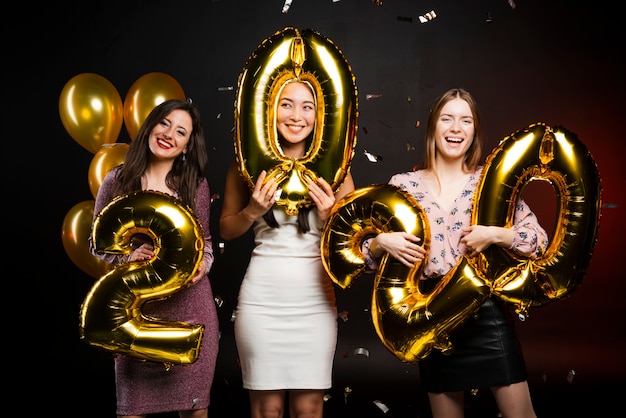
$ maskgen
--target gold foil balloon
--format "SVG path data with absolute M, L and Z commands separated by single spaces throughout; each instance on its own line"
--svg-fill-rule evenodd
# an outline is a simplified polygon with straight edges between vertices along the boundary
M 62 228 L 62 242 L 65 250 L 72 262 L 84 272 L 96 279 L 100 277 L 110 270 L 112 266 L 89 252 L 88 242 L 88 238 L 91 232 L 91 228 L 94 214 L 94 200 L 88 200 L 76 204 L 68 211 L 63 221 Z
M 511 227 L 518 197 L 527 183 L 534 180 L 546 181 L 552 184 L 558 197 L 554 236 L 545 252 L 534 259 L 518 256 L 506 249 L 493 245 L 475 258 L 462 257 L 455 267 L 427 294 L 420 292 L 418 279 L 422 270 L 422 265 L 409 269 L 386 254 L 382 258 L 375 277 L 372 305 L 372 317 L 377 333 L 384 345 L 402 361 L 411 362 L 425 358 L 434 347 L 444 352 L 454 349 L 448 339 L 449 334 L 471 316 L 489 296 L 497 297 L 514 305 L 520 315 L 526 315 L 528 307 L 539 306 L 566 297 L 580 285 L 595 246 L 601 213 L 601 185 L 598 170 L 589 152 L 576 136 L 563 128 L 555 128 L 538 123 L 504 138 L 487 158 L 474 198 L 472 224 L 492 225 Z M 421 237 L 427 250 L 429 241 L 428 221 L 418 203 L 402 190 L 378 185 L 356 190 L 337 202 L 324 229 L 322 239 L 322 257 L 324 266 L 334 282 L 345 289 L 366 269 L 360 246 L 365 238 L 382 232 L 405 231 Z
M 59 111 L 62 124 L 71 137 L 83 147 L 92 153 L 96 153 L 102 145 L 116 142 L 120 133 L 123 121 L 123 106 L 120 94 L 110 81 L 100 75 L 92 73 L 82 73 L 71 78 L 62 89 L 59 100 Z
M 90 164 L 88 174 L 88 181 L 91 192 L 94 198 L 96 198 L 99 189 L 107 173 L 113 168 L 123 163 L 129 147 L 129 145 L 125 143 L 118 143 L 112 144 L 103 145 L 101 149 L 95 154 Z
M 134 140 L 147 116 L 155 107 L 166 100 L 175 99 L 185 100 L 186 96 L 182 88 L 175 78 L 168 74 L 160 72 L 152 72 L 143 75 L 134 82 L 129 89 L 124 99 L 123 110 L 124 123 L 131 140 Z
M 131 254 L 131 238 L 139 233 L 148 236 L 154 244 L 155 255 L 152 260 L 119 264 L 96 282 L 83 302 L 80 314 L 80 337 L 92 345 L 140 359 L 166 363 L 191 364 L 197 359 L 204 327 L 177 321 L 146 317 L 141 310 L 144 303 L 170 296 L 184 287 L 197 272 L 202 260 L 204 241 L 201 225 L 190 210 L 177 199 L 159 192 L 144 191 L 131 193 L 114 199 L 99 213 L 94 221 L 92 237 L 96 251 L 114 254 Z
M 306 184 L 309 179 L 324 178 L 335 191 L 344 180 L 353 157 L 356 138 L 358 106 L 355 79 L 349 66 L 342 53 L 332 41 L 309 29 L 301 31 L 295 28 L 288 27 L 264 40 L 249 58 L 239 79 L 235 111 L 235 150 L 240 172 L 252 188 L 260 172 L 266 169 L 268 177 L 277 181 L 281 193 L 276 202 L 279 206 L 283 206 L 288 214 L 297 214 L 299 208 L 312 205 Z M 285 84 L 295 80 L 304 81 L 313 87 L 317 108 L 316 125 L 311 146 L 304 158 L 294 159 L 283 156 L 279 142 L 275 117 L 279 94 Z
M 402 361 L 413 362 L 424 358 L 434 348 L 444 351 L 452 348 L 448 335 L 478 309 L 489 294 L 489 288 L 477 272 L 471 260 L 464 258 L 430 293 L 423 293 L 418 287 L 424 264 L 409 268 L 388 255 L 384 253 L 375 277 L 371 314 L 377 334 L 387 349 Z M 423 247 L 428 251 L 430 243 L 430 229 L 426 215 L 417 201 L 401 188 L 387 183 L 358 189 L 347 195 L 335 206 L 323 231 L 321 246 L 324 266 L 334 282 L 343 288 L 347 288 L 366 269 L 361 249 L 362 241 L 369 236 L 385 232 L 408 232 L 420 238 Z
M 502 299 L 515 305 L 518 313 L 526 315 L 528 307 L 539 306 L 568 296 L 580 285 L 590 260 L 596 242 L 601 212 L 601 183 L 597 167 L 588 150 L 577 136 L 561 127 L 555 128 L 542 123 L 536 123 L 503 139 L 498 146 L 487 158 L 476 195 L 472 223 L 486 225 L 511 226 L 516 202 L 525 185 L 536 180 L 549 182 L 554 188 L 557 198 L 557 208 L 553 238 L 544 254 L 535 259 L 516 256 L 513 252 L 493 245 L 480 255 L 481 268 L 491 284 L 493 293 Z

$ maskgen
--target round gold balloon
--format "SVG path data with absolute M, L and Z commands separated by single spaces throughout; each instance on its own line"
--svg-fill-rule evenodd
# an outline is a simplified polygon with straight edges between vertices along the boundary
M 235 150 L 240 172 L 252 189 L 261 170 L 267 170 L 268 177 L 277 181 L 281 193 L 276 202 L 290 215 L 297 214 L 299 209 L 312 205 L 306 185 L 309 179 L 324 178 L 335 191 L 340 186 L 348 172 L 356 143 L 356 137 L 358 108 L 355 78 L 342 53 L 334 43 L 311 29 L 304 30 L 288 27 L 264 40 L 250 57 L 240 75 L 234 116 L 235 122 Z M 316 127 L 312 144 L 306 155 L 299 159 L 288 158 L 281 152 L 276 125 L 275 114 L 280 92 L 285 84 L 294 80 L 305 81 L 312 85 L 317 103 Z
M 125 97 L 123 107 L 123 113 L 124 123 L 131 140 L 134 140 L 147 116 L 155 107 L 166 100 L 175 99 L 185 100 L 186 96 L 182 88 L 175 78 L 168 74 L 160 72 L 152 72 L 143 75 L 134 82 L 129 89 Z
M 140 359 L 173 364 L 191 364 L 197 359 L 204 329 L 204 325 L 193 325 L 182 322 L 145 317 L 141 310 L 144 303 L 170 296 L 184 287 L 197 272 L 202 260 L 204 241 L 201 225 L 188 207 L 169 195 L 153 191 L 141 191 L 118 197 L 103 208 L 94 221 L 92 237 L 96 251 L 114 254 L 130 254 L 133 235 L 141 234 L 150 238 L 154 245 L 155 255 L 152 260 L 119 264 L 95 283 L 82 304 L 80 315 L 80 337 L 92 345 Z
M 96 153 L 102 145 L 116 142 L 120 133 L 123 121 L 123 106 L 120 94 L 110 81 L 100 75 L 92 73 L 82 73 L 71 78 L 63 87 L 59 100 L 59 111 L 62 124 L 71 137 L 84 148 L 92 153 Z
M 475 198 L 476 203 L 472 217 L 472 224 L 512 226 L 515 205 L 524 186 L 534 180 L 549 182 L 554 188 L 557 198 L 557 213 L 553 238 L 544 254 L 535 259 L 529 259 L 497 246 L 492 246 L 482 253 L 479 258 L 481 269 L 491 283 L 493 293 L 502 299 L 515 305 L 518 313 L 527 315 L 527 308 L 540 305 L 569 296 L 581 283 L 596 243 L 601 213 L 601 182 L 597 167 L 590 153 L 576 135 L 561 127 L 555 128 L 542 123 L 536 123 L 503 139 L 499 145 L 487 158 Z
M 377 334 L 387 349 L 404 362 L 418 361 L 428 355 L 434 347 L 446 352 L 452 348 L 448 335 L 478 309 L 489 294 L 489 288 L 470 259 L 464 258 L 430 293 L 423 293 L 418 286 L 423 269 L 423 262 L 410 269 L 385 253 L 375 275 L 371 314 Z M 430 230 L 427 217 L 421 206 L 409 193 L 394 185 L 382 184 L 358 189 L 347 195 L 335 206 L 323 231 L 321 247 L 324 266 L 334 282 L 343 288 L 347 288 L 366 269 L 361 249 L 362 241 L 369 236 L 385 232 L 408 232 L 420 238 L 422 246 L 428 251 L 430 244 Z
M 88 181 L 91 192 L 94 198 L 96 198 L 99 189 L 107 173 L 113 168 L 123 163 L 129 147 L 129 145 L 125 143 L 105 144 L 94 156 L 89 166 Z
M 73 206 L 67 213 L 63 221 L 62 228 L 62 242 L 65 250 L 72 262 L 84 272 L 96 279 L 100 277 L 110 270 L 112 266 L 91 254 L 88 245 L 88 238 L 91 232 L 91 226 L 93 219 L 95 202 L 92 200 L 81 202 Z

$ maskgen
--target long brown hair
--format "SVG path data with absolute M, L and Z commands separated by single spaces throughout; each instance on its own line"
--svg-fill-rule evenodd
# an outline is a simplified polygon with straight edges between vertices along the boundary
M 192 124 L 192 129 L 185 153 L 178 156 L 175 160 L 171 170 L 166 177 L 166 185 L 176 191 L 180 200 L 187 205 L 195 209 L 194 203 L 197 186 L 204 177 L 208 161 L 205 138 L 201 122 L 201 117 L 199 109 L 189 101 L 175 99 L 162 102 L 151 111 L 142 125 L 136 137 L 131 142 L 123 163 L 118 171 L 113 189 L 114 195 L 121 195 L 135 191 L 141 190 L 141 179 L 149 164 L 151 153 L 149 146 L 149 138 L 153 128 L 174 110 L 184 110 L 191 116 Z
M 472 143 L 466 153 L 463 166 L 464 171 L 469 172 L 474 172 L 481 161 L 482 155 L 483 133 L 478 105 L 471 94 L 467 90 L 460 88 L 453 88 L 446 91 L 433 102 L 428 119 L 425 141 L 424 169 L 428 169 L 433 171 L 437 175 L 435 166 L 436 150 L 436 127 L 442 108 L 450 101 L 457 98 L 464 100 L 468 103 L 474 120 L 474 137 Z

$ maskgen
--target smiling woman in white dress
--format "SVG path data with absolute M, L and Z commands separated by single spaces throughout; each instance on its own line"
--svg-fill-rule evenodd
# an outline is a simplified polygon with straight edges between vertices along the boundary
M 322 417 L 324 391 L 331 387 L 332 368 L 337 338 L 337 312 L 333 285 L 322 264 L 320 249 L 321 230 L 336 201 L 355 189 L 352 177 L 348 174 L 336 193 L 323 178 L 307 184 L 309 196 L 314 205 L 300 209 L 296 215 L 288 215 L 282 207 L 276 204 L 277 183 L 262 170 L 252 191 L 240 173 L 234 161 L 227 174 L 222 212 L 220 219 L 220 233 L 224 239 L 231 240 L 241 236 L 253 227 L 255 238 L 255 246 L 239 292 L 235 321 L 235 337 L 242 370 L 243 386 L 250 391 L 251 418 L 283 416 L 287 392 L 289 396 L 289 416 Z M 298 159 L 304 157 L 314 132 L 316 113 L 316 102 L 310 85 L 295 79 L 285 85 L 278 99 L 276 122 L 282 152 L 286 157 Z

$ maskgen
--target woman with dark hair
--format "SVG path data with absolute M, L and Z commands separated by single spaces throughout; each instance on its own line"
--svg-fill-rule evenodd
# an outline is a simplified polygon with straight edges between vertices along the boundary
M 142 311 L 145 315 L 162 319 L 205 325 L 198 356 L 192 364 L 166 364 L 143 360 L 124 355 L 115 355 L 115 375 L 118 417 L 145 417 L 150 414 L 178 411 L 180 418 L 207 418 L 210 394 L 217 359 L 219 326 L 216 308 L 208 275 L 214 260 L 209 222 L 211 200 L 209 187 L 205 172 L 208 161 L 204 134 L 199 109 L 189 101 L 170 100 L 161 103 L 152 110 L 130 144 L 123 164 L 112 169 L 105 177 L 98 191 L 94 208 L 96 216 L 114 198 L 136 191 L 157 191 L 173 196 L 191 209 L 203 228 L 204 250 L 198 273 L 190 280 L 190 284 L 165 299 L 144 304 Z M 154 247 L 149 238 L 133 240 L 133 252 L 128 256 L 96 253 L 90 236 L 89 244 L 91 253 L 112 264 L 149 260 L 154 256 Z
M 220 232 L 224 239 L 231 240 L 241 236 L 253 227 L 255 237 L 255 246 L 239 292 L 235 320 L 235 338 L 241 365 L 244 388 L 249 390 L 252 418 L 283 417 L 288 392 L 289 417 L 322 417 L 324 391 L 332 386 L 331 377 L 337 338 L 337 312 L 333 285 L 322 264 L 320 247 L 321 231 L 336 201 L 355 189 L 352 177 L 348 174 L 336 193 L 321 176 L 317 182 L 308 181 L 308 193 L 314 205 L 300 209 L 296 215 L 290 215 L 276 203 L 277 182 L 262 170 L 252 190 L 239 172 L 235 161 L 227 173 L 223 205 L 220 221 Z M 283 87 L 277 102 L 276 121 L 281 151 L 286 158 L 300 159 L 305 156 L 316 121 L 316 101 L 310 85 L 295 79 Z

